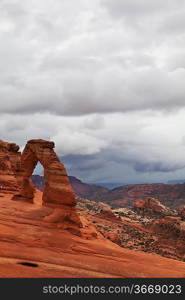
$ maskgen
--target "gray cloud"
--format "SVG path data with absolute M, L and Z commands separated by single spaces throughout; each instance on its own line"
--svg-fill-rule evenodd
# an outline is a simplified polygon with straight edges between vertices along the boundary
M 138 172 L 144 172 L 142 173 L 149 172 L 160 172 L 167 173 L 171 171 L 175 171 L 180 169 L 184 169 L 185 167 L 185 162 L 184 165 L 180 164 L 181 165 L 173 165 L 171 166 L 167 164 L 166 165 L 162 162 L 153 162 L 155 163 L 150 162 L 146 163 L 136 162 L 134 165 L 134 169 Z
M 162 2 L 159 0 L 152 1 L 142 0 L 123 0 L 125 1 L 119 0 L 102 0 L 102 3 L 109 9 L 110 13 L 116 16 L 133 16 L 137 16 L 141 17 L 146 16 L 147 17 L 156 14 L 158 15 L 162 13 L 164 17 L 164 15 L 177 10 L 184 8 L 184 4 L 182 0 L 175 0 L 177 1 L 169 0 L 164 1 L 166 2 Z
M 55 141 L 57 153 L 64 158 L 70 172 L 90 181 L 114 181 L 120 178 L 124 182 L 150 179 L 154 180 L 184 176 L 184 122 L 185 66 L 184 53 L 185 47 L 184 30 L 185 2 L 180 0 L 155 1 L 141 0 L 95 0 L 91 1 L 81 0 L 55 0 L 54 4 L 52 0 L 7 0 L 0 2 L 0 97 L 1 101 L 0 118 L 0 134 L 2 139 L 18 142 L 23 147 L 27 139 L 35 138 L 51 139 Z
M 183 110 L 168 113 L 170 114 L 158 113 L 151 111 L 145 112 L 133 112 L 102 115 L 98 114 L 78 117 L 68 117 L 54 116 L 50 114 L 39 113 L 25 116 L 15 115 L 5 115 L 0 118 L 0 131 L 1 139 L 19 143 L 22 149 L 28 139 L 37 138 L 42 138 L 55 141 L 56 145 L 56 151 L 61 158 L 70 174 L 75 175 L 89 182 L 107 181 L 120 182 L 119 178 L 124 182 L 140 182 L 156 180 L 167 180 L 168 178 L 183 177 L 183 173 L 185 169 L 184 153 L 185 153 L 184 133 L 185 119 L 184 117 L 185 111 Z

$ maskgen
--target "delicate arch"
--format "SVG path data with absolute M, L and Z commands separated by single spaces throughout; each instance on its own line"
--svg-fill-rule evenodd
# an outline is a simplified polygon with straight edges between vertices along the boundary
M 63 205 L 74 206 L 76 203 L 73 190 L 72 190 L 64 165 L 60 161 L 53 149 L 55 145 L 52 142 L 39 139 L 37 140 L 32 140 L 28 141 L 23 152 L 21 156 L 21 162 L 22 178 L 21 191 L 19 197 L 23 198 L 26 202 L 33 202 L 34 194 L 35 189 L 31 181 L 31 176 L 38 162 L 42 164 L 44 171 L 45 185 L 43 193 L 43 204 L 52 206 L 59 205 Z

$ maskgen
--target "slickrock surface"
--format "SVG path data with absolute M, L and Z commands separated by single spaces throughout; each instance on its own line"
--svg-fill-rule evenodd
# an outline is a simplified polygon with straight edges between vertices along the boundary
M 51 208 L 40 206 L 42 194 L 37 191 L 35 195 L 35 204 L 23 202 L 10 201 L 11 194 L 3 195 L 0 199 L 0 276 L 5 277 L 106 277 L 185 277 L 185 263 L 162 257 L 158 255 L 139 252 L 124 249 L 106 239 L 100 234 L 92 234 L 97 232 L 93 227 L 86 227 L 84 218 L 82 232 L 82 236 L 78 236 L 66 230 L 62 229 L 55 224 L 44 222 L 42 217 L 50 213 Z M 25 265 L 29 263 L 33 265 Z

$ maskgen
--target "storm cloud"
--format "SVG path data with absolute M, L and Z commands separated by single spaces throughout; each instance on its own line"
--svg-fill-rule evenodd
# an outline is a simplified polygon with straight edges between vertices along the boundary
M 184 157 L 185 143 L 184 132 L 185 118 L 185 34 L 184 30 L 185 20 L 185 2 L 181 0 L 154 1 L 140 0 L 78 0 L 23 0 L 1 0 L 0 5 L 0 97 L 1 101 L 0 112 L 0 134 L 2 139 L 15 141 L 23 147 L 26 141 L 31 138 L 42 138 L 55 140 L 57 153 L 62 156 L 70 173 L 89 181 L 124 181 L 166 180 L 173 177 L 180 178 L 185 172 L 185 161 Z

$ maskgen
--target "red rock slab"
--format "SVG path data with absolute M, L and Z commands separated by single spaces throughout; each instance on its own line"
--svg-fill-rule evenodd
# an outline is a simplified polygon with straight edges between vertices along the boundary
M 95 238 L 90 240 L 84 237 L 77 236 L 65 230 L 58 228 L 56 224 L 48 224 L 42 221 L 42 214 L 46 213 L 47 208 L 41 208 L 39 205 L 19 202 L 14 202 L 10 200 L 1 198 L 0 201 L 0 277 L 32 277 L 36 278 L 41 277 L 65 277 L 72 278 L 89 277 L 119 277 L 123 278 L 134 277 L 185 277 L 185 263 L 156 255 L 124 249 L 104 238 L 101 235 Z M 26 263 L 36 264 L 35 267 L 19 264 Z

